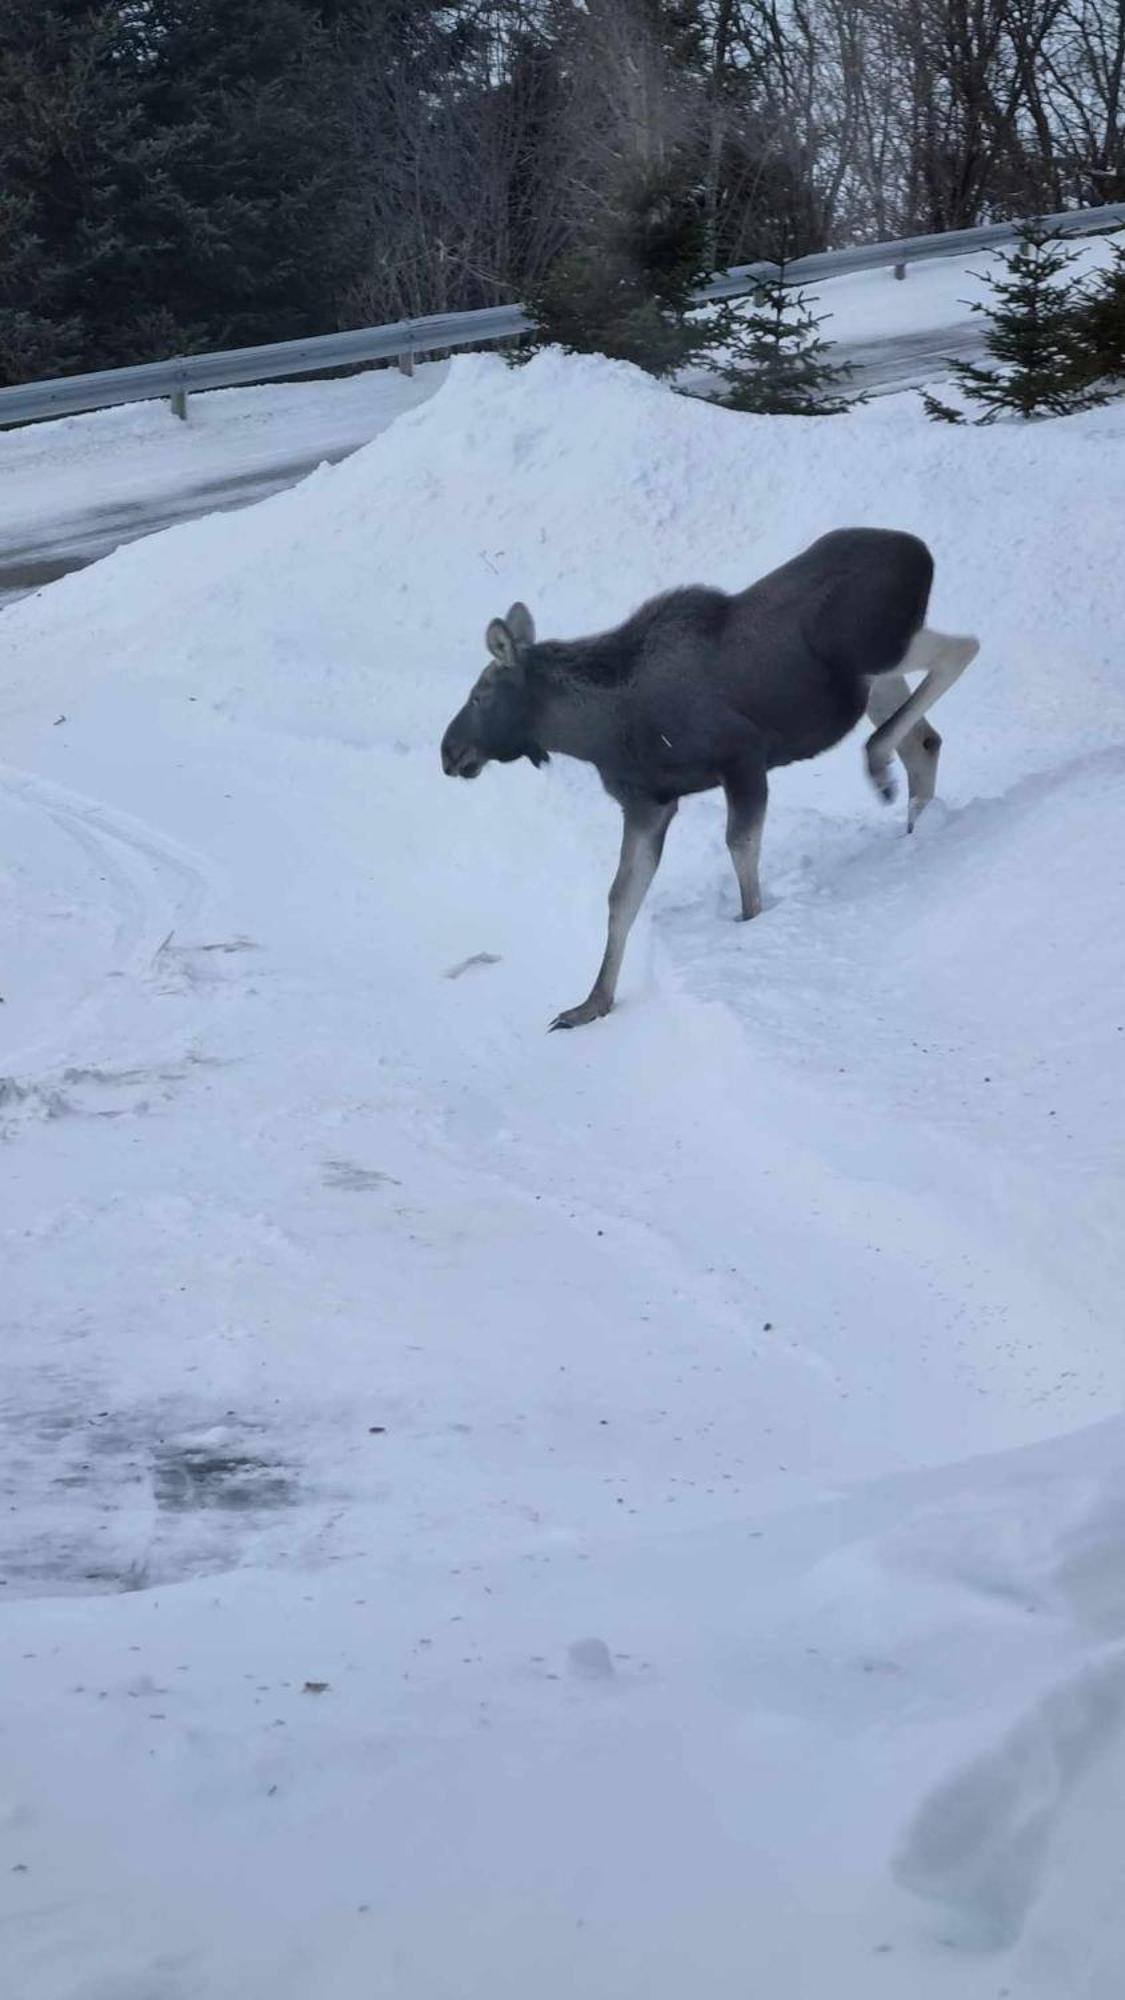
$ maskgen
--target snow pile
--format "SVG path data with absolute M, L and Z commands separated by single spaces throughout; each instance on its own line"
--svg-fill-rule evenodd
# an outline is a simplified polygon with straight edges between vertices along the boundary
M 1120 1844 L 1125 1642 L 1120 1157 L 1125 1065 L 1125 698 L 1120 667 L 1125 431 L 1120 409 L 1024 430 L 948 431 L 900 401 L 817 422 L 742 418 L 673 396 L 623 366 L 547 355 L 516 372 L 489 358 L 455 361 L 441 390 L 350 461 L 243 515 L 204 520 L 133 546 L 0 618 L 1 1155 L 8 1380 L 0 1546 L 9 1657 L 0 1878 L 20 2000 L 497 1995 L 662 2000 L 688 1991 L 929 2000 L 1117 1995 L 1125 1959 L 1112 1859 Z M 548 1040 L 545 1021 L 584 991 L 598 956 L 616 818 L 589 772 L 510 768 L 463 787 L 441 777 L 436 742 L 481 664 L 486 619 L 524 596 L 546 636 L 609 625 L 652 590 L 695 579 L 735 588 L 844 521 L 915 528 L 936 552 L 935 624 L 981 634 L 982 655 L 942 707 L 942 797 L 911 842 L 869 796 L 855 743 L 774 781 L 760 922 L 740 927 L 714 799 L 683 812 L 609 1024 Z
M 973 693 L 975 752 L 993 729 L 1004 736 L 999 788 L 1032 765 L 1102 745 L 1121 717 L 1119 526 L 1125 495 L 1125 454 L 1104 448 L 1125 426 L 1122 415 L 964 437 L 897 404 L 835 418 L 775 424 L 676 398 L 624 364 L 547 355 L 514 372 L 493 356 L 455 360 L 444 388 L 345 465 L 318 474 L 237 524 L 220 514 L 119 553 L 92 584 L 69 579 L 35 607 L 6 617 L 0 658 L 23 653 L 21 616 L 40 634 L 66 634 L 80 604 L 85 657 L 97 671 L 166 679 L 234 716 L 354 742 L 431 741 L 444 708 L 478 669 L 484 623 L 516 593 L 528 596 L 543 633 L 593 628 L 623 617 L 644 595 L 684 578 L 738 588 L 831 525 L 887 522 L 925 534 L 938 560 L 932 623 L 980 632 L 987 658 Z M 1069 661 L 1077 591 L 1083 594 L 1081 661 Z

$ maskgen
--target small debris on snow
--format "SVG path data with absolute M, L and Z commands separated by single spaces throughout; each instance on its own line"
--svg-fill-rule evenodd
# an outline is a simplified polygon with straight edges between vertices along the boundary
M 482 951 L 474 954 L 446 970 L 444 977 L 451 980 L 459 979 L 465 972 L 478 967 L 492 966 L 501 962 L 500 955 Z
M 363 1167 L 347 1160 L 333 1159 L 324 1162 L 324 1181 L 326 1186 L 351 1191 L 367 1191 L 382 1186 L 401 1186 L 400 1182 L 388 1174 L 379 1170 Z
M 309 1694 L 319 1695 L 328 1690 L 330 1684 L 326 1681 L 320 1681 L 306 1680 L 303 1686 L 302 1692 Z
M 609 1649 L 605 1641 L 598 1637 L 589 1637 L 570 1643 L 567 1653 L 568 1663 L 572 1675 L 586 1680 L 607 1681 L 614 1678 L 615 1670 Z

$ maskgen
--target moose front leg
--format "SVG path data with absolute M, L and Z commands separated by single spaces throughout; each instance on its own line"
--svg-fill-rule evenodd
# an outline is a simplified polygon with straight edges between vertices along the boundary
M 667 831 L 677 809 L 675 801 L 663 805 L 650 800 L 630 801 L 623 806 L 625 820 L 619 865 L 609 893 L 608 935 L 605 953 L 591 992 L 583 1004 L 560 1013 L 551 1024 L 551 1030 L 575 1028 L 605 1016 L 612 1008 L 629 932 L 659 865 Z

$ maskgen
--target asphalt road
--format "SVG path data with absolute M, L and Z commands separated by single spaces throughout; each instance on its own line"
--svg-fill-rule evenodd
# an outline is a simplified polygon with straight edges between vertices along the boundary
M 250 505 L 296 483 L 322 463 L 348 455 L 347 450 L 326 450 L 271 466 L 266 473 L 258 469 L 184 487 L 177 495 L 166 494 L 108 507 L 87 509 L 60 515 L 25 543 L 0 539 L 0 605 L 27 594 L 60 577 L 83 568 L 122 545 L 165 528 L 212 512 L 233 510 Z M 351 449 L 359 449 L 362 438 Z
M 0 539 L 0 607 L 95 561 L 123 544 L 178 523 L 217 511 L 229 511 L 248 506 L 296 483 L 320 464 L 350 455 L 347 448 L 335 448 L 249 472 L 186 487 L 177 494 L 62 515 L 37 531 L 35 539 L 22 544 Z M 868 394 L 885 393 L 923 384 L 941 374 L 943 359 L 977 357 L 983 340 L 975 322 L 938 332 L 912 333 L 864 343 L 837 343 L 835 357 L 852 366 L 851 388 Z M 357 438 L 354 450 L 367 440 Z

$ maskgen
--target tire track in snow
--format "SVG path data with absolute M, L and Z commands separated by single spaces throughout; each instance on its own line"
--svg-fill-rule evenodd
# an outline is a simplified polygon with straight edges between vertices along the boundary
M 0 765 L 0 796 L 42 814 L 78 852 L 111 909 L 114 929 L 109 963 L 89 970 L 79 999 L 60 1020 L 29 1043 L 10 1049 L 3 1060 L 6 1073 L 73 1060 L 76 1039 L 97 1024 L 111 1002 L 120 1003 L 113 980 L 141 981 L 151 969 L 161 947 L 175 929 L 196 918 L 216 892 L 216 876 L 202 856 L 144 822 L 98 801 L 16 768 Z

